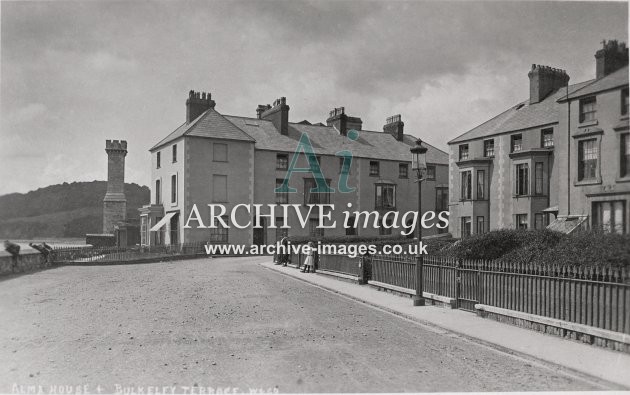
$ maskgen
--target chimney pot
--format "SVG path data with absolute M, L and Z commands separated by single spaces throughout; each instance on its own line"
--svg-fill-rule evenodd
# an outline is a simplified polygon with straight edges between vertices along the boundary
M 610 41 L 602 40 L 602 48 L 595 53 L 596 63 L 596 78 L 599 79 L 620 69 L 628 65 L 628 50 L 624 42 L 619 43 L 617 40 L 608 40 Z
M 263 119 L 271 121 L 279 132 L 283 135 L 288 135 L 288 116 L 290 108 L 286 103 L 286 97 L 282 97 L 273 101 L 273 107 L 269 104 L 265 106 L 259 105 L 257 111 L 262 110 L 259 115 L 259 119 Z
M 198 117 L 203 113 L 209 109 L 215 107 L 215 102 L 211 98 L 211 93 L 202 92 L 196 92 L 193 90 L 189 90 L 189 96 L 186 102 L 186 123 L 190 123 Z
M 551 93 L 562 87 L 568 86 L 569 77 L 565 70 L 548 66 L 533 64 L 531 69 L 528 74 L 530 81 L 530 104 L 538 103 L 546 98 Z
M 402 141 L 404 137 L 404 123 L 402 122 L 402 118 L 400 114 L 397 114 L 386 118 L 386 123 L 383 127 L 383 132 L 390 134 L 398 141 Z

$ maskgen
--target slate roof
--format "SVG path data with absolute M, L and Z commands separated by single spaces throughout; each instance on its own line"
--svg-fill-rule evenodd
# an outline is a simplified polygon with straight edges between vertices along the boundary
M 225 117 L 256 140 L 255 149 L 293 152 L 303 132 L 307 134 L 316 154 L 333 155 L 342 150 L 350 150 L 355 157 L 380 159 L 381 160 L 404 160 L 411 161 L 410 147 L 415 145 L 416 137 L 405 134 L 402 142 L 397 141 L 393 136 L 387 133 L 363 130 L 359 131 L 359 137 L 355 142 L 342 135 L 332 127 L 317 125 L 308 125 L 300 123 L 289 123 L 287 136 L 281 135 L 270 121 L 259 119 L 225 115 Z M 426 162 L 448 165 L 448 154 L 441 150 L 423 141 L 423 143 L 428 149 Z
M 604 91 L 624 86 L 628 87 L 629 81 L 629 77 L 628 73 L 630 69 L 626 66 L 602 78 L 593 81 L 579 89 L 569 93 L 568 98 L 566 95 L 559 100 L 564 101 L 568 99 L 573 99 L 594 94 L 598 92 Z
M 529 99 L 519 103 L 500 114 L 465 133 L 451 140 L 448 144 L 452 144 L 508 132 L 526 129 L 558 122 L 559 105 L 558 100 L 567 95 L 564 87 L 550 94 L 543 101 L 529 105 Z M 594 80 L 583 82 L 569 86 L 569 95 L 578 90 L 593 82 Z
M 222 115 L 213 109 L 209 109 L 189 124 L 182 125 L 151 148 L 152 151 L 183 136 L 193 136 L 219 138 L 255 142 L 255 149 L 288 152 L 294 152 L 303 132 L 308 135 L 316 154 L 325 155 L 333 155 L 342 150 L 350 150 L 355 157 L 368 158 L 383 160 L 400 160 L 411 161 L 410 147 L 415 145 L 416 137 L 405 134 L 402 142 L 397 141 L 393 136 L 387 133 L 361 130 L 358 138 L 355 142 L 342 135 L 332 127 L 321 125 L 312 125 L 300 123 L 289 123 L 287 136 L 280 134 L 271 121 L 253 118 L 226 115 Z M 426 159 L 428 163 L 448 165 L 448 154 L 441 150 L 423 141 L 424 146 L 428 148 Z
M 210 137 L 246 141 L 254 141 L 251 137 L 233 124 L 222 115 L 212 108 L 203 113 L 196 119 L 188 124 L 185 123 L 176 129 L 165 138 L 152 147 L 150 150 L 151 151 L 177 139 L 184 136 Z

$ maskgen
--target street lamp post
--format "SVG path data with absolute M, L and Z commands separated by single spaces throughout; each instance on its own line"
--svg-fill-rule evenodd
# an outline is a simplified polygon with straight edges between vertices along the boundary
M 422 248 L 422 230 L 421 221 L 422 213 L 421 209 L 422 193 L 422 181 L 424 180 L 426 172 L 426 156 L 427 148 L 422 146 L 422 141 L 418 139 L 415 146 L 410 149 L 412 156 L 412 170 L 416 172 L 416 181 L 418 185 L 418 220 L 416 224 L 418 239 L 418 252 L 416 256 L 416 293 L 413 299 L 413 306 L 425 306 L 425 301 L 423 295 L 423 255 L 421 254 Z

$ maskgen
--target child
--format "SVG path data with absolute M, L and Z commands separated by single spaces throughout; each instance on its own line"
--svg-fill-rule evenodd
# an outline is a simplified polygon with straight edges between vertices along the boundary
M 313 258 L 314 250 L 314 246 L 313 242 L 309 242 L 307 249 L 306 247 L 307 255 L 307 256 L 304 263 L 304 268 L 300 271 L 308 273 L 313 272 L 314 272 L 314 256 Z

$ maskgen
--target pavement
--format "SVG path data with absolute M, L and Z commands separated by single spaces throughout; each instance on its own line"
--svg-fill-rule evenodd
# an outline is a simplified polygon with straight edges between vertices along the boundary
M 0 392 L 19 393 L 68 393 L 77 391 L 95 393 L 159 393 L 298 392 L 435 392 L 472 391 L 565 391 L 617 389 L 621 386 L 553 364 L 488 345 L 431 325 L 427 325 L 299 280 L 298 270 L 267 270 L 269 257 L 205 258 L 159 263 L 92 266 L 64 266 L 0 280 Z M 366 292 L 370 289 L 329 279 L 329 286 L 346 286 Z M 411 301 L 378 292 L 376 300 Z M 324 277 L 315 273 L 304 277 L 312 282 Z M 456 317 L 466 317 L 460 312 L 448 312 Z M 441 314 L 447 312 L 434 308 L 426 308 Z
M 583 374 L 620 385 L 626 389 L 630 389 L 630 355 L 624 353 L 582 343 L 482 318 L 471 312 L 435 306 L 413 307 L 411 299 L 391 293 L 380 291 L 369 285 L 361 285 L 322 274 L 302 273 L 294 267 L 283 267 L 268 260 L 260 262 L 261 266 L 306 282 L 314 286 L 328 290 L 425 325 L 442 329 L 511 354 L 529 357 L 569 369 L 579 374 Z

